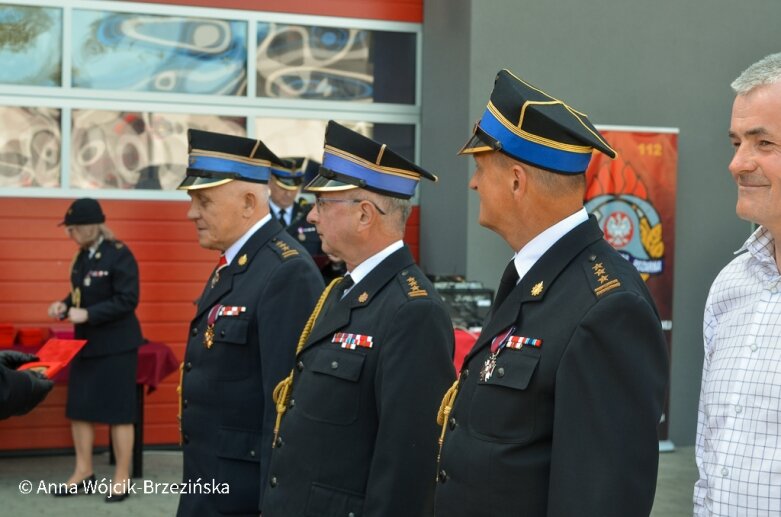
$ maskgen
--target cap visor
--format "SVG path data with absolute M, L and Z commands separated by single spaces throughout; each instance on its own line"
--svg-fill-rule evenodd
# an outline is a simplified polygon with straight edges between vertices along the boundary
M 320 192 L 339 191 L 343 191 L 360 188 L 356 185 L 342 182 L 335 179 L 331 179 L 318 175 L 310 183 L 305 186 L 303 190 L 307 192 Z
M 214 187 L 233 181 L 233 178 L 216 178 L 187 175 L 177 189 L 178 190 L 195 190 Z
M 459 151 L 457 154 L 460 155 L 477 153 L 481 152 L 494 151 L 496 148 L 485 140 L 483 131 L 476 126 L 471 137 Z
M 276 184 L 283 189 L 288 190 L 294 191 L 299 189 L 303 182 L 300 179 L 286 178 L 279 177 L 274 175 L 273 178 Z

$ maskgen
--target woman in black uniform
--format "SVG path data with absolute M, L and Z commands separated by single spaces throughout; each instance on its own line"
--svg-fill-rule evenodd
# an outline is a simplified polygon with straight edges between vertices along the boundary
M 92 452 L 94 437 L 94 423 L 109 423 L 116 461 L 111 497 L 106 498 L 106 502 L 118 502 L 128 497 L 124 488 L 128 486 L 133 445 L 136 398 L 137 349 L 142 342 L 142 333 L 134 311 L 139 301 L 139 277 L 137 264 L 131 252 L 122 242 L 115 240 L 113 234 L 105 225 L 105 217 L 99 203 L 93 198 L 76 199 L 67 212 L 63 222 L 70 237 L 79 247 L 71 267 L 71 292 L 64 300 L 54 302 L 49 308 L 49 316 L 58 319 L 68 319 L 75 324 L 75 339 L 86 339 L 87 343 L 71 363 L 66 411 L 66 416 L 70 419 L 76 455 L 76 465 L 67 483 L 78 484 L 78 491 L 83 493 L 82 481 L 93 479 Z M 60 492 L 63 496 L 75 493 L 74 489 Z

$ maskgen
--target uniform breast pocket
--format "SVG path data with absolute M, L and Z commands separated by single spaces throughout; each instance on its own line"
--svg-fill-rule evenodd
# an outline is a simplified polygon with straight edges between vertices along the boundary
M 356 420 L 359 408 L 361 387 L 359 382 L 366 356 L 361 353 L 346 350 L 322 348 L 310 361 L 306 382 L 301 389 L 294 392 L 296 402 L 307 417 L 315 420 L 337 425 L 349 425 Z
M 249 321 L 233 317 L 223 317 L 216 321 L 214 327 L 213 345 L 206 356 L 211 356 L 207 368 L 211 378 L 218 380 L 236 380 L 245 378 L 249 375 L 251 367 L 255 365 L 252 354 L 257 354 L 257 350 L 252 351 L 248 345 L 248 333 Z
M 478 381 L 471 403 L 469 424 L 472 430 L 488 439 L 504 442 L 518 443 L 529 439 L 534 429 L 536 404 L 536 393 L 528 388 L 539 361 L 539 351 L 530 349 L 520 351 L 505 350 L 499 354 L 493 374 L 488 381 Z

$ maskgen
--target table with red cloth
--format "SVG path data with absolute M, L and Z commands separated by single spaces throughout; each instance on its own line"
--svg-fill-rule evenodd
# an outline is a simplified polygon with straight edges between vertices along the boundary
M 459 373 L 465 357 L 472 348 L 479 336 L 479 332 L 474 332 L 459 328 L 455 328 L 455 342 L 454 365 L 457 373 Z
M 165 377 L 179 369 L 179 363 L 171 350 L 166 344 L 159 342 L 146 342 L 138 348 L 138 362 L 136 379 L 137 389 L 136 421 L 134 425 L 134 439 L 132 477 L 139 478 L 143 476 L 143 430 L 144 408 L 144 386 L 148 387 L 146 394 L 153 392 Z M 58 384 L 67 384 L 70 366 L 69 364 L 54 376 L 54 382 Z M 73 331 L 52 329 L 52 336 L 61 339 L 73 339 Z M 43 345 L 31 346 L 23 346 L 16 344 L 11 348 L 21 352 L 34 354 Z M 109 446 L 111 464 L 114 463 L 113 447 L 110 441 Z

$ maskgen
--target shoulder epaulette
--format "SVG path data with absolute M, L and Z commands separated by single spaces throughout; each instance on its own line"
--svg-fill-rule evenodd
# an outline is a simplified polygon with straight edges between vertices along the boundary
M 622 285 L 619 279 L 614 276 L 610 270 L 610 265 L 609 261 L 592 254 L 584 265 L 585 270 L 594 294 L 598 298 L 613 290 L 618 288 Z
M 272 248 L 284 259 L 287 259 L 299 255 L 299 251 L 291 247 L 285 242 L 276 238 L 272 239 L 273 244 Z
M 116 249 L 121 249 L 125 246 L 124 243 L 123 243 L 119 241 L 114 241 L 114 245 Z
M 305 207 L 309 205 L 310 204 L 308 200 L 304 198 L 300 198 L 298 201 L 299 206 L 301 207 Z
M 428 296 L 428 292 L 420 287 L 418 279 L 406 270 L 403 270 L 399 279 L 408 297 L 413 298 Z

